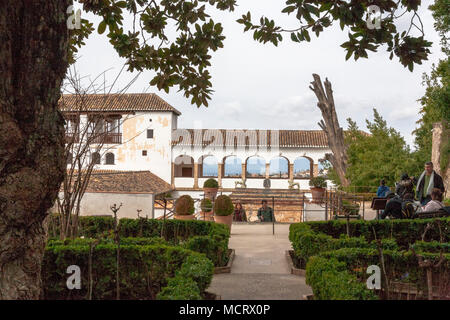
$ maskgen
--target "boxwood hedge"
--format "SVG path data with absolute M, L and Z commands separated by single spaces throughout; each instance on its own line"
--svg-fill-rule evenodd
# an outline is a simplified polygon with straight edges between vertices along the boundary
M 373 299 L 377 297 L 374 293 L 366 288 L 365 280 L 368 276 L 366 272 L 368 265 L 380 265 L 380 254 L 375 241 L 374 229 L 377 239 L 381 239 L 384 262 L 388 278 L 394 281 L 400 281 L 413 283 L 425 297 L 427 289 L 425 270 L 419 267 L 417 256 L 410 250 L 410 246 L 420 255 L 426 259 L 437 262 L 442 252 L 444 260 L 440 267 L 433 270 L 435 277 L 439 277 L 440 281 L 437 285 L 450 287 L 450 256 L 449 252 L 450 224 L 450 217 L 439 219 L 426 219 L 378 221 L 350 221 L 349 227 L 351 236 L 347 237 L 347 227 L 345 221 L 323 221 L 291 224 L 289 237 L 294 250 L 294 263 L 301 268 L 306 268 L 306 281 L 312 287 L 315 297 L 319 299 Z
M 146 244 L 154 241 L 154 239 L 122 239 L 119 264 L 120 294 L 121 299 L 155 299 L 164 287 L 169 286 L 164 292 L 163 298 L 185 298 L 200 297 L 202 292 L 207 288 L 211 281 L 214 267 L 211 261 L 202 254 L 177 246 L 170 246 L 162 244 Z M 42 269 L 43 292 L 42 299 L 88 299 L 90 289 L 92 299 L 116 299 L 116 263 L 117 245 L 111 243 L 101 242 L 95 245 L 91 244 L 92 240 L 76 239 L 71 242 L 65 243 L 53 241 L 46 247 Z M 81 270 L 81 290 L 68 290 L 66 283 L 69 276 L 66 271 L 69 265 L 78 265 Z M 190 286 L 185 286 L 181 291 L 175 294 L 173 290 L 181 277 L 184 282 L 189 282 Z

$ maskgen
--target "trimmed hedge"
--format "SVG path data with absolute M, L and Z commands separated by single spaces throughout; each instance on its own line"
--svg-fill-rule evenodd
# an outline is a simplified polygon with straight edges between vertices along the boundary
M 186 296 L 200 296 L 201 292 L 210 284 L 214 268 L 212 262 L 202 254 L 184 248 L 158 244 L 154 245 L 146 245 L 128 244 L 120 246 L 120 261 L 119 265 L 120 283 L 120 293 L 121 299 L 155 299 L 157 295 L 168 283 L 171 278 L 182 277 L 188 281 L 194 282 L 196 286 L 190 286 L 183 289 Z M 42 269 L 43 293 L 43 299 L 88 299 L 89 277 L 89 261 L 91 257 L 92 279 L 92 299 L 116 299 L 116 263 L 117 245 L 101 243 L 92 248 L 92 254 L 90 258 L 90 246 L 84 244 L 91 240 L 77 239 L 73 243 L 67 245 L 56 242 L 50 242 L 45 251 Z M 66 271 L 69 265 L 78 265 L 81 270 L 81 290 L 67 290 L 66 281 L 69 276 Z M 175 280 L 171 280 L 170 285 L 174 286 Z M 126 239 L 125 243 L 132 240 Z
M 350 274 L 346 269 L 346 264 L 335 259 L 328 259 L 318 256 L 314 256 L 309 260 L 306 270 L 306 283 L 312 287 L 314 296 L 315 299 L 324 300 L 372 300 L 377 299 L 377 296 L 371 291 L 366 288 L 365 284 L 360 282 L 357 278 Z
M 148 244 L 161 243 L 160 240 L 153 240 L 149 243 L 142 239 L 149 238 L 156 238 L 164 240 L 168 243 L 177 245 L 180 244 L 195 251 L 203 253 L 214 262 L 215 266 L 221 266 L 226 265 L 228 256 L 228 243 L 230 235 L 229 229 L 225 225 L 212 222 L 196 220 L 190 220 L 186 221 L 173 219 L 164 220 L 140 218 L 136 219 L 123 218 L 119 220 L 119 234 L 122 240 L 126 238 L 140 239 L 140 244 Z M 111 239 L 109 243 L 112 243 L 114 223 L 114 219 L 110 217 L 83 216 L 79 218 L 80 227 L 79 230 L 79 235 L 91 238 L 104 239 Z M 98 232 L 95 232 L 95 226 L 98 226 Z M 54 229 L 55 225 L 48 229 Z M 51 234 L 54 238 L 57 234 Z M 137 240 L 128 240 L 131 241 L 139 241 Z
M 352 237 L 346 236 L 346 221 L 322 221 L 292 224 L 290 228 L 289 238 L 294 250 L 294 262 L 298 268 L 306 268 L 306 281 L 312 288 L 316 299 L 371 299 L 376 298 L 375 294 L 366 288 L 365 281 L 367 277 L 366 270 L 369 265 L 376 265 L 381 266 L 377 245 L 374 240 L 373 229 L 375 229 L 377 239 L 381 239 L 386 272 L 390 280 L 412 283 L 418 287 L 420 292 L 425 296 L 427 290 L 426 275 L 424 269 L 419 267 L 417 257 L 409 249 L 411 245 L 422 258 L 437 262 L 442 251 L 445 259 L 444 263 L 438 268 L 433 270 L 434 277 L 439 277 L 440 283 L 435 284 L 441 287 L 450 286 L 450 250 L 449 237 L 450 217 L 439 219 L 426 219 L 378 221 L 351 221 L 349 225 Z M 426 241 L 422 241 L 422 236 L 427 225 L 435 226 L 428 230 L 425 236 Z
M 398 244 L 402 248 L 407 249 L 409 245 L 417 241 L 422 240 L 421 237 L 428 223 L 435 224 L 439 221 L 441 225 L 441 229 L 443 234 L 443 242 L 450 242 L 450 218 L 433 219 L 404 219 L 382 220 L 357 220 L 349 221 L 349 229 L 351 237 L 359 237 L 363 236 L 369 241 L 374 240 L 373 228 L 374 228 L 378 238 L 395 238 Z M 330 221 L 315 221 L 305 223 L 315 232 L 323 233 L 337 238 L 342 234 L 346 234 L 346 221 L 332 220 Z M 429 230 L 426 235 L 425 241 L 440 241 L 440 235 L 437 227 Z

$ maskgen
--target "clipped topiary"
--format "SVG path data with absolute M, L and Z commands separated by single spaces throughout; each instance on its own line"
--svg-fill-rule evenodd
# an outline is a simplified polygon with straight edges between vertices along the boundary
M 234 210 L 233 204 L 230 197 L 226 195 L 220 195 L 222 196 L 218 196 L 215 202 L 214 207 L 215 214 L 219 216 L 228 216 L 232 214 Z
M 195 210 L 194 205 L 194 201 L 191 196 L 187 195 L 184 195 L 177 199 L 177 200 L 175 204 L 175 211 L 177 215 L 190 215 L 194 214 Z
M 208 179 L 204 182 L 203 187 L 204 188 L 217 188 L 219 187 L 218 183 L 215 179 L 211 178 L 209 179 Z
M 201 201 L 200 207 L 203 213 L 204 212 L 211 212 L 213 207 L 211 200 L 207 198 L 206 198 Z

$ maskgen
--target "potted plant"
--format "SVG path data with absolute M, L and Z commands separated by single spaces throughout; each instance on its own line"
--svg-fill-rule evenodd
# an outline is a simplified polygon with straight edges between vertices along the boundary
M 177 200 L 175 204 L 175 213 L 174 218 L 180 220 L 193 220 L 194 218 L 194 214 L 195 210 L 194 205 L 194 200 L 188 195 L 184 195 L 177 199 Z
M 214 220 L 213 215 L 213 205 L 210 199 L 206 198 L 202 200 L 200 204 L 201 212 L 201 216 L 203 220 L 208 221 L 212 221 Z
M 205 181 L 203 185 L 204 195 L 205 193 L 205 198 L 212 200 L 216 197 L 218 189 L 218 183 L 215 179 L 211 178 Z
M 227 225 L 231 232 L 231 228 L 233 217 L 234 208 L 230 197 L 225 195 L 221 195 L 219 196 L 218 196 L 214 204 L 214 221 L 217 223 L 222 223 Z
M 321 203 L 323 199 L 325 191 L 326 186 L 327 188 L 327 183 L 324 177 L 320 176 L 316 176 L 318 177 L 312 177 L 309 181 L 309 183 L 312 195 L 313 201 L 315 203 Z

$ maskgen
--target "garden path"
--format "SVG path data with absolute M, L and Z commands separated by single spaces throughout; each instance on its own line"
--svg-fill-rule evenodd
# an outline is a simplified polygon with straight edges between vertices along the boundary
M 232 226 L 229 248 L 235 249 L 235 256 L 230 274 L 215 274 L 212 283 L 207 291 L 220 295 L 222 300 L 296 300 L 303 299 L 303 295 L 312 293 L 311 288 L 305 284 L 305 278 L 290 274 L 284 251 L 292 249 L 288 238 L 289 230 L 289 224 L 275 224 L 275 235 L 272 234 L 272 224 L 258 224 L 236 223 Z

